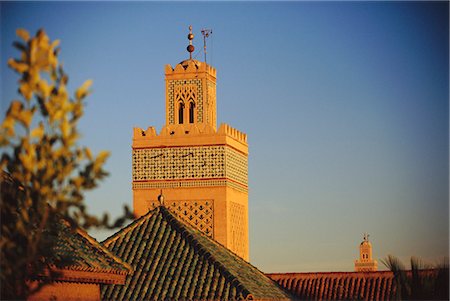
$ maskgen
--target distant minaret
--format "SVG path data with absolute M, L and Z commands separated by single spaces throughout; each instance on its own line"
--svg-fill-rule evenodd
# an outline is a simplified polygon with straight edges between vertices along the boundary
M 359 260 L 355 260 L 355 271 L 358 272 L 362 272 L 377 271 L 377 261 L 372 258 L 372 246 L 369 240 L 369 236 L 368 234 L 364 234 L 364 239 L 362 243 L 361 241 L 360 248 L 360 258 Z

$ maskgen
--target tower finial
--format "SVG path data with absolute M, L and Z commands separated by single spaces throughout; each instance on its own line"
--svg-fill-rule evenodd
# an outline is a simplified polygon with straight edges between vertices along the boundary
M 164 197 L 162 192 L 162 188 L 160 191 L 160 195 L 158 196 L 158 200 L 160 204 L 160 206 L 164 206 Z
M 192 32 L 192 25 L 190 25 L 189 28 L 189 32 L 188 36 L 189 44 L 187 47 L 187 51 L 189 52 L 190 58 L 191 60 L 192 58 L 192 53 L 195 49 L 196 48 L 192 45 L 192 41 L 194 37 L 194 34 Z
M 364 234 L 364 241 L 368 241 L 369 239 L 369 235 L 366 231 Z

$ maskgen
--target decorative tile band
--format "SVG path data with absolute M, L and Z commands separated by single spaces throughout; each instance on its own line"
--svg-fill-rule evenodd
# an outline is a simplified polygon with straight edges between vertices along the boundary
M 227 178 L 246 186 L 248 185 L 248 160 L 247 156 L 230 147 L 222 145 L 218 146 L 173 147 L 161 148 L 155 148 L 133 149 L 132 171 L 133 177 L 133 181 L 162 181 L 185 180 L 208 179 L 218 179 Z
M 173 181 L 151 182 L 133 182 L 132 187 L 134 189 L 157 189 L 178 188 L 201 187 L 228 186 L 231 187 L 239 191 L 247 193 L 248 192 L 248 188 L 232 181 L 225 179 L 220 180 L 212 180 L 190 181 Z

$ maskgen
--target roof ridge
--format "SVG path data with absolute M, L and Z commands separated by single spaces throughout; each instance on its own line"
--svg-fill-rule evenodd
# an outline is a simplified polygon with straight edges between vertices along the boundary
M 79 227 L 76 228 L 78 234 L 88 241 L 88 242 L 98 250 L 106 254 L 111 257 L 114 261 L 122 265 L 131 272 L 133 272 L 133 268 L 127 263 L 117 256 L 112 252 L 104 246 L 93 237 L 88 234 L 85 230 Z
M 208 260 L 212 260 L 217 267 L 230 282 L 231 283 L 237 283 L 235 286 L 247 294 L 246 295 L 250 294 L 250 289 L 245 286 L 239 278 L 232 274 L 218 258 L 211 253 L 211 251 L 204 247 L 202 242 L 198 241 L 194 235 L 199 235 L 213 243 L 217 244 L 222 247 L 231 254 L 234 258 L 244 262 L 254 268 L 263 275 L 265 276 L 265 274 L 255 267 L 215 240 L 211 238 L 206 236 L 205 234 L 183 221 L 178 218 L 164 206 L 159 206 L 156 208 L 161 208 L 160 211 L 166 218 L 170 219 L 170 223 L 173 225 L 174 223 L 180 230 L 180 234 L 185 235 L 185 239 L 190 243 L 193 244 L 193 247 L 198 249 L 199 255 L 203 256 Z
M 119 231 L 108 237 L 100 243 L 106 247 L 120 237 L 127 234 L 127 233 L 140 225 L 145 222 L 146 218 L 147 217 L 151 217 L 159 207 L 157 207 L 151 210 L 150 210 L 144 215 L 137 218 L 131 223 L 119 230 Z

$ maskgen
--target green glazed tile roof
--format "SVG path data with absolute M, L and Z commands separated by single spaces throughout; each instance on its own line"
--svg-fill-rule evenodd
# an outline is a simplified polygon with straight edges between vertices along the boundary
M 102 285 L 101 294 L 102 299 L 109 300 L 203 300 L 264 299 L 280 300 L 289 299 L 288 295 L 260 271 L 224 247 L 183 222 L 179 221 L 165 207 L 158 207 L 121 230 L 103 242 L 105 246 L 132 266 L 135 273 L 127 278 L 125 285 Z
M 116 274 L 125 275 L 133 273 L 131 267 L 113 254 L 106 248 L 83 230 L 79 228 L 72 228 L 67 220 L 56 214 L 54 221 L 45 231 L 43 235 L 55 244 L 47 249 L 48 253 L 44 255 L 46 263 L 58 269 Z M 2 192 L 12 193 L 11 197 L 16 197 L 17 192 L 21 190 L 21 185 L 16 181 L 5 171 L 0 171 L 0 181 Z M 43 275 L 35 275 L 32 277 L 40 277 Z
M 56 246 L 53 251 L 52 257 L 48 259 L 55 267 L 60 268 L 73 270 L 97 272 L 104 272 L 118 274 L 128 274 L 132 271 L 130 266 L 117 257 L 83 230 L 79 228 L 72 229 L 67 221 L 61 220 L 56 226 L 58 231 L 51 231 L 56 234 Z

